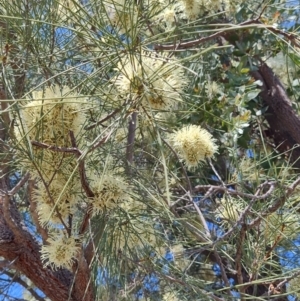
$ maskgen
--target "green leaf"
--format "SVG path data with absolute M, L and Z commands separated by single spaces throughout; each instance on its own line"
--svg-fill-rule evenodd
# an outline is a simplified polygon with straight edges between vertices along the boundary
M 261 91 L 258 89 L 251 91 L 245 94 L 245 100 L 248 101 L 252 100 L 252 99 L 256 98 Z

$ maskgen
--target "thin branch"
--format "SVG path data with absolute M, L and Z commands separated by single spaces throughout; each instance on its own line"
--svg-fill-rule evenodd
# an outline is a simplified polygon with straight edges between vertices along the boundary
M 167 50 L 172 51 L 170 50 L 188 49 L 199 45 L 214 39 L 228 33 L 229 31 L 233 31 L 247 29 L 254 27 L 250 25 L 255 25 L 256 28 L 266 29 L 272 32 L 282 36 L 292 43 L 292 44 L 300 48 L 297 35 L 292 33 L 288 33 L 276 28 L 272 26 L 266 25 L 264 24 L 256 18 L 256 19 L 246 21 L 236 25 L 228 24 L 223 24 L 223 26 L 231 26 L 227 28 L 205 37 L 202 37 L 198 39 L 180 42 L 176 44 L 172 43 L 168 44 L 160 44 L 154 45 L 154 50 L 159 51 L 163 50 Z
M 254 220 L 250 223 L 249 223 L 248 227 L 251 228 L 255 227 L 258 223 L 259 224 L 262 219 L 267 216 L 274 212 L 282 206 L 283 206 L 286 200 L 295 190 L 300 183 L 300 177 L 299 177 L 289 186 L 286 188 L 285 192 L 282 197 L 277 198 L 273 204 L 271 205 L 264 211 Z
M 78 168 L 79 173 L 81 182 L 81 184 L 88 198 L 93 198 L 95 195 L 91 189 L 90 188 L 86 177 L 84 160 L 80 160 L 81 154 L 81 153 L 77 148 L 76 140 L 73 132 L 71 130 L 69 133 L 70 135 L 72 146 L 78 150 L 77 155 L 79 161 Z M 85 232 L 88 225 L 88 222 L 91 216 L 92 212 L 92 206 L 93 205 L 89 204 L 84 217 L 81 224 L 79 232 L 79 234 L 83 234 Z
M 300 183 L 300 177 L 298 177 L 291 185 L 287 187 L 286 192 L 286 196 L 289 197 L 295 190 Z
M 75 137 L 73 132 L 71 130 L 69 133 L 71 140 L 72 147 L 77 150 L 75 154 L 79 160 L 78 167 L 81 183 L 82 186 L 86 194 L 89 198 L 93 198 L 95 195 L 92 190 L 91 190 L 87 181 L 85 170 L 85 167 L 84 160 L 80 160 L 82 153 L 77 147 L 77 145 Z
M 257 196 L 252 194 L 245 193 L 236 191 L 237 190 L 231 190 L 226 187 L 221 186 L 207 185 L 197 185 L 194 190 L 195 192 L 205 190 L 211 190 L 213 192 L 221 192 L 226 193 L 230 195 L 240 196 L 240 197 L 253 199 L 258 200 L 264 199 L 270 196 L 274 189 L 275 182 L 269 182 L 270 186 L 269 190 L 265 193 L 261 195 Z
M 294 273 L 290 276 L 285 278 L 284 280 L 277 284 L 276 289 L 277 290 L 281 290 L 284 285 L 291 280 L 299 276 L 300 276 L 300 271 Z
M 223 181 L 217 171 L 212 163 L 211 159 L 209 158 L 207 158 L 207 160 L 209 163 L 209 164 L 217 177 L 220 182 L 220 184 L 221 182 L 223 186 L 226 187 L 225 183 Z
M 215 250 L 214 248 L 213 253 L 218 264 L 220 268 L 221 272 L 222 279 L 224 282 L 227 288 L 226 290 L 229 296 L 231 295 L 230 289 L 230 285 L 225 269 L 221 258 L 217 250 Z
M 219 238 L 215 243 L 216 244 L 219 242 L 223 241 L 233 233 L 235 229 L 243 223 L 248 212 L 252 207 L 254 203 L 258 200 L 257 197 L 258 194 L 265 185 L 269 185 L 270 186 L 268 190 L 264 195 L 265 195 L 269 196 L 275 188 L 275 182 L 266 182 L 261 185 L 260 186 L 252 199 L 246 207 L 242 212 L 239 217 L 235 224 L 233 225 L 231 229 L 228 230 L 225 234 L 220 237 Z
M 177 44 L 171 43 L 173 44 L 169 44 L 161 45 L 163 44 L 154 45 L 154 50 L 158 51 L 163 50 L 167 50 L 184 49 L 188 49 L 193 47 L 204 43 L 223 35 L 223 34 L 228 32 L 229 31 L 235 31 L 238 29 L 243 29 L 243 25 L 245 28 L 249 28 L 249 25 L 259 24 L 264 26 L 261 27 L 263 28 L 267 27 L 264 25 L 259 21 L 255 19 L 253 20 L 249 20 L 241 23 L 237 25 L 232 26 L 217 32 L 213 34 L 206 37 L 202 37 L 198 39 L 180 42 Z M 223 26 L 228 25 L 226 26 L 230 26 L 230 24 L 223 24 Z
M 71 229 L 68 228 L 63 219 L 56 205 L 55 207 L 55 203 L 53 198 L 49 190 L 49 184 L 48 186 L 42 174 L 39 169 L 33 161 L 34 165 L 34 166 L 39 175 L 40 179 L 41 179 L 44 186 L 46 190 L 48 196 L 50 200 L 54 207 L 54 209 L 60 221 L 68 233 L 68 235 L 71 235 Z
M 0 191 L 2 192 L 1 196 L 3 199 L 3 203 L 2 201 L 3 207 L 3 214 L 5 221 L 14 234 L 16 236 L 19 238 L 24 236 L 24 234 L 20 227 L 18 226 L 11 213 L 10 202 L 10 198 L 8 194 L 6 183 L 4 178 L 1 178 L 2 186 L 6 191 Z M 5 194 L 2 193 L 4 192 Z
M 81 156 L 81 152 L 77 149 L 79 148 L 73 147 L 74 148 L 60 147 L 56 146 L 32 140 L 31 143 L 33 145 L 43 149 L 46 149 L 57 152 L 69 153 L 78 154 L 78 152 L 79 152 Z
M 109 114 L 105 117 L 98 121 L 94 123 L 89 126 L 85 127 L 85 130 L 89 130 L 94 128 L 99 125 L 108 120 L 118 113 L 121 109 L 119 108 L 113 111 L 113 112 Z
M 31 175 L 27 172 L 20 180 L 16 185 L 14 188 L 9 191 L 8 190 L 8 194 L 10 197 L 15 195 L 24 184 L 26 183 L 30 176 Z
M 84 153 L 78 149 L 74 134 L 71 130 L 69 133 L 71 141 L 72 146 L 71 148 L 61 147 L 50 145 L 36 141 L 31 141 L 32 145 L 34 145 L 41 148 L 50 150 L 56 152 L 70 153 L 74 154 L 77 158 L 78 162 L 78 170 L 82 187 L 86 194 L 88 198 L 92 198 L 95 196 L 88 183 L 86 175 L 85 168 L 84 157 L 90 152 L 107 142 L 112 132 L 112 131 L 102 139 L 98 141 L 89 149 Z M 92 212 L 92 206 L 93 205 L 89 204 L 82 222 L 79 232 L 79 234 L 83 234 L 85 232 L 88 225 L 88 220 L 90 219 Z

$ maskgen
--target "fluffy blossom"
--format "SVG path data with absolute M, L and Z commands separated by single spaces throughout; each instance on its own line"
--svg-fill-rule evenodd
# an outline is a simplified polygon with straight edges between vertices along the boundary
M 197 166 L 201 161 L 205 161 L 205 158 L 211 158 L 217 151 L 217 147 L 215 143 L 215 140 L 209 132 L 199 126 L 195 125 L 188 125 L 179 130 L 173 134 L 171 134 L 169 139 L 173 146 L 175 151 L 177 152 L 180 158 L 184 161 L 188 168 L 192 168 Z
M 175 59 L 171 60 L 165 55 L 160 56 L 156 54 L 143 52 L 141 57 L 126 57 L 119 63 L 118 68 L 119 74 L 115 80 L 115 84 L 119 93 L 120 93 L 126 97 L 130 96 L 134 99 L 139 100 L 144 107 L 159 110 L 169 110 L 176 108 L 181 99 L 180 95 L 187 82 L 183 69 Z
M 59 177 L 52 180 L 51 184 L 46 189 L 43 183 L 39 181 L 37 189 L 34 190 L 33 198 L 37 204 L 37 209 L 40 221 L 42 225 L 55 224 L 61 224 L 61 219 L 66 222 L 69 217 L 69 215 L 74 213 L 76 204 L 78 202 L 76 190 L 74 185 L 69 185 L 65 188 L 66 180 Z M 50 193 L 51 199 L 49 196 Z
M 45 266 L 49 265 L 55 268 L 64 268 L 71 269 L 72 265 L 80 247 L 76 241 L 74 237 L 66 237 L 60 234 L 56 235 L 50 236 L 47 241 L 48 245 L 43 245 L 41 251 L 41 258 L 45 265 Z
M 66 87 L 62 90 L 57 86 L 52 89 L 47 87 L 43 93 L 43 91 L 33 92 L 33 101 L 32 101 L 23 107 L 21 118 L 22 127 L 18 128 L 20 135 L 26 135 L 31 139 L 53 145 L 64 146 L 70 146 L 69 139 L 69 131 L 72 130 L 76 136 L 78 135 L 85 120 L 85 115 L 82 111 L 82 99 L 73 93 Z M 24 132 L 21 130 L 23 126 Z
M 212 99 L 217 95 L 222 93 L 222 91 L 220 87 L 217 83 L 218 82 L 212 81 L 208 81 L 205 87 L 206 93 L 208 97 L 210 100 Z
M 171 29 L 175 26 L 177 19 L 177 12 L 178 4 L 174 4 L 174 5 L 170 4 L 166 5 L 165 1 L 161 0 L 160 1 L 154 0 L 150 0 L 149 4 L 152 16 L 150 17 L 153 25 L 157 26 L 163 29 L 168 28 L 166 29 Z
M 155 25 L 162 25 L 157 22 L 158 20 L 162 23 L 166 23 L 165 24 L 167 28 L 172 28 L 175 22 L 173 21 L 180 19 L 191 21 L 197 20 L 197 18 L 201 17 L 206 14 L 214 14 L 222 11 L 228 16 L 233 14 L 236 10 L 236 6 L 243 2 L 240 0 L 184 0 L 175 1 L 175 3 L 166 5 L 166 2 L 162 0 L 158 1 L 152 0 L 154 1 L 150 1 L 152 7 L 154 7 L 153 11 L 159 14 L 154 15 L 152 19 Z
M 47 88 L 43 91 L 33 92 L 33 100 L 24 106 L 21 111 L 19 123 L 15 128 L 16 139 L 20 142 L 21 147 L 29 151 L 31 155 L 23 160 L 23 165 L 35 175 L 38 176 L 36 172 L 37 166 L 47 179 L 47 175 L 51 178 L 54 171 L 66 172 L 65 168 L 68 168 L 66 163 L 65 157 L 71 158 L 63 153 L 57 153 L 31 145 L 30 141 L 33 140 L 51 145 L 63 147 L 71 147 L 69 131 L 72 130 L 77 138 L 87 117 L 82 111 L 84 101 L 67 88 L 61 89 L 57 86 L 51 88 Z M 68 169 L 73 170 L 74 166 L 72 166 Z M 22 150 L 21 154 L 27 153 Z
M 128 185 L 121 176 L 117 176 L 111 173 L 107 173 L 98 178 L 94 177 L 92 181 L 91 187 L 95 195 L 90 201 L 93 206 L 93 210 L 95 214 L 103 212 L 101 211 L 114 209 L 120 203 L 130 199 L 130 196 L 128 192 L 129 188 Z

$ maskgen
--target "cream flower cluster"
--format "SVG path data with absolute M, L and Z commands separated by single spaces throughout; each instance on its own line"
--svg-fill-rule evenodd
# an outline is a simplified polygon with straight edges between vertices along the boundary
M 101 213 L 105 210 L 111 210 L 118 206 L 121 202 L 125 202 L 131 198 L 128 192 L 128 185 L 122 177 L 113 174 L 109 172 L 103 174 L 100 178 L 95 176 L 94 177 L 91 182 L 91 188 L 95 195 L 90 201 L 93 206 L 93 211 L 95 215 Z
M 179 156 L 185 163 L 189 169 L 195 167 L 207 158 L 212 158 L 217 151 L 218 147 L 215 143 L 216 141 L 208 131 L 196 125 L 188 125 L 177 131 L 169 136 L 169 139 L 172 145 Z
M 25 131 L 25 135 L 29 136 L 31 140 L 35 140 L 53 145 L 62 146 L 70 146 L 69 130 L 73 130 L 76 137 L 85 121 L 85 115 L 82 111 L 82 106 L 83 100 L 73 93 L 66 87 L 61 90 L 58 86 L 51 88 L 46 88 L 44 92 L 43 91 L 33 92 L 33 101 L 24 106 L 22 113 L 22 123 Z
M 49 265 L 55 269 L 60 268 L 64 268 L 71 269 L 75 259 L 80 249 L 80 245 L 74 237 L 67 237 L 62 234 L 51 235 L 48 239 L 46 245 L 42 246 L 41 253 L 41 258 L 45 265 Z
M 147 109 L 162 110 L 171 110 L 177 107 L 181 100 L 181 94 L 183 89 L 187 84 L 187 78 L 185 77 L 183 67 L 174 59 L 167 58 L 167 56 L 149 52 L 149 53 L 143 52 L 140 57 L 130 56 L 123 58 L 119 64 L 117 70 L 119 74 L 115 79 L 114 83 L 119 93 L 125 97 L 130 97 L 140 102 L 143 107 Z
M 42 226 L 47 227 L 49 231 L 61 228 L 63 224 L 68 224 L 70 216 L 74 214 L 77 209 L 76 207 L 81 199 L 78 197 L 80 190 L 80 186 L 77 173 L 72 175 L 77 164 L 76 159 L 73 155 L 42 148 L 32 144 L 33 140 L 50 146 L 59 147 L 72 147 L 69 131 L 73 131 L 79 145 L 80 143 L 80 136 L 82 127 L 86 121 L 86 117 L 83 110 L 86 106 L 85 100 L 65 87 L 61 90 L 57 85 L 52 88 L 47 88 L 43 91 L 33 92 L 31 101 L 24 106 L 20 112 L 20 117 L 15 128 L 15 135 L 20 147 L 27 150 L 18 152 L 24 157 L 21 165 L 29 171 L 33 177 L 37 178 L 37 186 L 32 193 L 32 199 L 36 203 L 38 216 L 40 222 Z M 53 236 L 48 240 L 47 245 L 43 246 L 41 251 L 43 260 L 46 264 L 56 268 L 70 268 L 78 248 L 73 237 L 67 238 L 63 235 Z
M 36 170 L 37 166 L 45 178 L 49 179 L 53 176 L 53 172 L 59 172 L 64 173 L 73 169 L 74 167 L 71 163 L 70 157 L 63 153 L 57 153 L 31 145 L 31 141 L 34 140 L 54 146 L 65 147 L 71 147 L 69 131 L 73 131 L 76 137 L 78 137 L 86 118 L 85 114 L 82 110 L 86 102 L 77 95 L 73 93 L 66 87 L 61 90 L 58 86 L 51 88 L 47 88 L 43 91 L 33 92 L 33 100 L 23 107 L 20 114 L 20 119 L 15 129 L 16 138 L 22 147 L 26 148 L 31 155 L 23 160 L 23 165 L 35 176 L 39 176 Z
M 236 6 L 243 2 L 239 0 L 184 0 L 174 1 L 174 3 L 169 3 L 166 1 L 161 0 L 159 1 L 153 0 L 149 2 L 152 13 L 152 19 L 151 17 L 152 24 L 161 28 L 172 29 L 178 23 L 183 20 L 193 21 L 202 16 L 216 13 L 223 10 L 226 15 L 232 15 L 232 13 L 236 11 Z
M 79 187 L 76 187 L 77 181 L 74 181 L 67 185 L 66 186 L 67 180 L 62 179 L 62 177 L 59 177 L 52 180 L 50 184 L 47 189 L 41 181 L 37 183 L 37 189 L 34 190 L 33 199 L 37 204 L 37 209 L 40 221 L 43 226 L 53 226 L 61 223 L 62 221 L 67 222 L 70 215 L 74 213 L 76 209 L 76 205 L 79 201 L 78 196 Z

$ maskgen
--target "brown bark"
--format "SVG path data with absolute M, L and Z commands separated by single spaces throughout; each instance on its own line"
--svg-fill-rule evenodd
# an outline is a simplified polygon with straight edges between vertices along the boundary
M 258 70 L 251 73 L 256 80 L 261 80 L 262 84 L 262 90 L 260 95 L 265 104 L 269 107 L 264 115 L 270 126 L 269 131 L 270 135 L 273 139 L 279 151 L 283 152 L 290 150 L 289 158 L 295 167 L 300 168 L 300 148 L 297 146 L 300 145 L 300 118 L 293 108 L 291 101 L 280 81 L 271 69 L 264 62 L 258 69 Z

